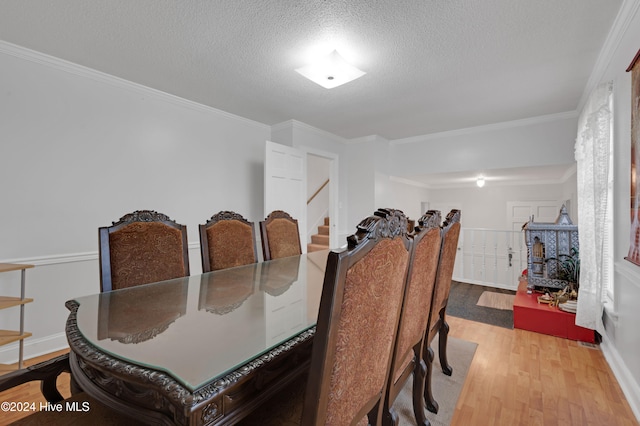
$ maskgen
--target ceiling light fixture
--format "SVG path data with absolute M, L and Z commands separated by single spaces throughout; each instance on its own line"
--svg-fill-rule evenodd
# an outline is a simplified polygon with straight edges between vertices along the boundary
M 342 56 L 334 49 L 330 54 L 316 62 L 307 66 L 294 70 L 302 75 L 312 81 L 328 89 L 336 87 L 354 80 L 362 76 L 366 73 L 358 69 L 346 62 Z
M 477 186 L 481 188 L 485 185 L 485 181 L 484 177 L 478 177 L 476 181 Z

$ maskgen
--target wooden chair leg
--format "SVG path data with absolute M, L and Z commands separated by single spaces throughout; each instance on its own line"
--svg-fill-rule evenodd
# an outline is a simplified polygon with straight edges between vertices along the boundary
M 452 367 L 449 364 L 447 358 L 447 343 L 449 330 L 449 326 L 446 321 L 445 314 L 445 308 L 440 313 L 439 343 L 439 358 L 442 371 L 445 375 L 451 376 L 453 371 Z
M 382 424 L 384 415 L 384 393 L 376 404 L 367 415 L 369 425 L 375 425 Z
M 393 407 L 394 406 L 388 407 L 385 406 L 383 409 L 382 418 L 382 425 L 385 426 L 398 426 L 399 422 L 399 417 Z
M 431 425 L 425 414 L 425 404 L 424 395 L 427 372 L 427 368 L 424 360 L 418 357 L 414 372 L 413 383 L 413 403 L 414 415 L 418 425 L 427 426 Z
M 435 356 L 433 351 L 430 346 L 427 345 L 424 352 L 424 359 L 426 367 L 426 371 L 424 391 L 424 397 L 427 409 L 431 412 L 437 414 L 439 407 L 437 401 L 433 398 L 431 386 L 431 382 L 433 367 L 433 361 Z

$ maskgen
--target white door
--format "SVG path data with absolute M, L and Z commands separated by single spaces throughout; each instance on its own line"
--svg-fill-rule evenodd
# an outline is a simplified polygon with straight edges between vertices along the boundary
M 560 200 L 544 200 L 542 201 L 519 201 L 507 202 L 507 219 L 511 230 L 514 231 L 511 243 L 509 248 L 511 276 L 511 282 L 516 285 L 523 270 L 527 268 L 527 251 L 524 234 L 521 227 L 533 217 L 535 222 L 539 222 L 554 223 L 564 202 Z
M 306 153 L 298 149 L 272 142 L 266 140 L 264 174 L 264 211 L 265 217 L 274 210 L 283 210 L 297 220 L 299 229 L 302 252 L 306 253 L 306 184 L 306 170 L 307 166 Z

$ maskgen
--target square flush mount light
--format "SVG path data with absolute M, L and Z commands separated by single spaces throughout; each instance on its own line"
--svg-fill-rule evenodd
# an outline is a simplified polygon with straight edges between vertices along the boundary
M 356 79 L 362 76 L 366 73 L 354 67 L 346 62 L 335 49 L 334 51 L 327 56 L 316 62 L 307 66 L 295 70 L 303 76 L 320 85 L 328 89 L 336 87 Z

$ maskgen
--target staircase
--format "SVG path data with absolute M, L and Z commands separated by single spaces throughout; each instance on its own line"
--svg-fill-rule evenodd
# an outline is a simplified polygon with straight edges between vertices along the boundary
M 329 249 L 329 218 L 325 216 L 324 220 L 324 224 L 318 227 L 318 233 L 311 236 L 311 243 L 307 245 L 307 252 L 311 252 Z

